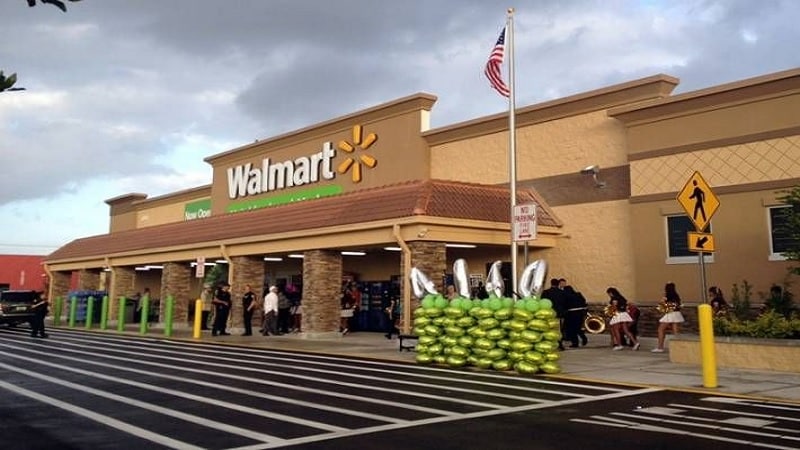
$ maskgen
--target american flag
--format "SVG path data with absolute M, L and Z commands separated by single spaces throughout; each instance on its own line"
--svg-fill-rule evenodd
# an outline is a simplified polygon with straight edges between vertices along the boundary
M 508 87 L 503 80 L 501 72 L 501 68 L 503 61 L 505 42 L 505 36 L 506 28 L 503 28 L 493 49 L 490 55 L 484 71 L 485 74 L 489 80 L 492 87 L 505 97 L 509 97 L 510 91 Z

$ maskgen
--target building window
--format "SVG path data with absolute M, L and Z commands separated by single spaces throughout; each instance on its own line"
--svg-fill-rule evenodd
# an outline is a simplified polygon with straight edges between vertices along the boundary
M 698 253 L 689 251 L 688 246 L 688 232 L 697 230 L 687 215 L 672 215 L 666 217 L 667 258 L 666 264 L 686 264 L 698 262 Z M 713 262 L 713 253 L 705 253 L 704 258 L 705 262 Z M 707 233 L 711 233 L 711 225 L 709 224 L 703 232 Z
M 776 261 L 781 261 L 786 259 L 783 253 L 789 250 L 792 246 L 798 244 L 790 235 L 786 227 L 788 219 L 787 214 L 792 206 L 767 207 L 769 228 L 770 234 L 770 253 L 769 260 Z

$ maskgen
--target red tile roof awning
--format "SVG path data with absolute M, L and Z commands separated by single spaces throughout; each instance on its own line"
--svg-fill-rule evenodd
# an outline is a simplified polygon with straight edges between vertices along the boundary
M 446 218 L 508 223 L 510 214 L 510 195 L 508 187 L 437 180 L 407 182 L 251 211 L 218 215 L 204 219 L 173 223 L 77 239 L 65 245 L 46 257 L 47 261 L 94 257 L 132 251 L 201 243 L 229 239 L 280 233 L 419 216 Z M 560 227 L 561 223 L 534 190 L 517 190 L 517 203 L 536 202 L 539 206 L 538 225 Z

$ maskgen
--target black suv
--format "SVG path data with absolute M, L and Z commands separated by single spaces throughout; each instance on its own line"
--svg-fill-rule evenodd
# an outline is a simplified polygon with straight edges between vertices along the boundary
M 30 307 L 39 295 L 37 291 L 31 290 L 10 290 L 6 291 L 0 291 L 0 324 L 7 324 L 11 326 L 26 322 L 30 323 L 34 314 Z

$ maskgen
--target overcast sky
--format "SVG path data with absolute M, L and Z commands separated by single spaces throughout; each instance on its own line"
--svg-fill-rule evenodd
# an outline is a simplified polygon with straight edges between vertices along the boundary
M 587 1 L 401 0 L 85 0 L 67 4 L 67 14 L 48 4 L 29 8 L 25 0 L 0 0 L 0 71 L 17 74 L 24 91 L 0 93 L 0 253 L 45 254 L 74 239 L 108 232 L 108 199 L 134 191 L 154 196 L 211 183 L 211 170 L 204 157 L 414 93 L 427 92 L 439 97 L 432 112 L 432 126 L 437 127 L 504 111 L 508 103 L 491 89 L 481 71 L 504 22 L 509 5 L 515 8 L 516 102 L 519 107 L 660 73 L 681 78 L 680 93 L 800 66 L 800 0 L 696 0 Z

